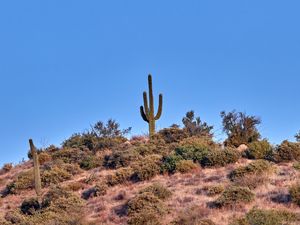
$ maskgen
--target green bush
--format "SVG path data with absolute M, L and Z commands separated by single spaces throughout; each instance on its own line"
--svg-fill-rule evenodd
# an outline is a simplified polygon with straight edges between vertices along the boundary
M 257 160 L 245 166 L 239 167 L 231 172 L 229 175 L 230 180 L 233 181 L 233 182 L 238 180 L 238 179 L 246 177 L 250 175 L 254 175 L 257 176 L 270 173 L 272 170 L 272 163 L 271 165 L 268 161 L 262 160 Z
M 299 206 L 300 206 L 300 183 L 293 185 L 289 190 L 290 195 L 293 202 Z
M 155 176 L 161 173 L 161 156 L 159 155 L 150 155 L 145 157 L 139 161 L 134 163 L 132 166 L 133 170 L 133 174 L 132 179 L 135 181 L 140 181 L 149 180 Z
M 182 156 L 174 154 L 168 156 L 163 158 L 162 169 L 163 172 L 174 173 L 176 172 L 176 166 L 179 162 L 183 160 Z
M 87 152 L 80 150 L 82 149 L 76 148 L 64 148 L 58 151 L 55 151 L 52 155 L 53 160 L 61 160 L 66 163 L 76 164 L 80 164 L 80 163 L 82 160 L 87 154 Z
M 113 169 L 117 169 L 123 167 L 127 167 L 132 163 L 136 161 L 139 161 L 140 157 L 138 153 L 137 152 L 130 149 L 129 150 L 115 151 L 110 155 L 106 155 L 104 159 L 104 166 L 107 168 Z
M 180 155 L 183 159 L 188 160 L 193 160 L 194 162 L 198 161 L 199 162 L 210 152 L 217 148 L 218 146 L 208 138 L 204 137 L 192 137 L 184 140 L 180 142 L 179 147 L 178 146 L 175 150 L 175 155 Z
M 32 189 L 34 186 L 34 178 L 33 169 L 29 169 L 31 170 L 25 171 L 20 173 L 14 181 L 10 183 L 6 186 L 5 195 L 10 194 L 16 194 L 20 192 L 22 190 Z
M 133 174 L 133 169 L 130 167 L 124 167 L 126 168 L 121 168 L 117 170 L 114 174 L 110 175 L 107 175 L 106 180 L 107 180 L 107 184 L 111 186 L 116 186 L 114 185 L 122 184 L 128 182 L 131 178 Z
M 56 166 L 53 167 L 42 172 L 41 177 L 42 185 L 44 186 L 48 186 L 52 184 L 58 184 L 64 181 L 69 180 L 71 179 L 72 175 L 72 174 L 65 170 Z
M 285 224 L 286 225 L 291 225 L 296 223 L 294 222 L 299 222 L 300 218 L 299 214 L 292 213 L 284 210 L 266 210 L 255 208 L 254 208 L 248 212 L 244 218 L 237 219 L 231 222 L 230 225 L 281 225 Z
M 140 194 L 147 193 L 151 193 L 155 196 L 161 200 L 165 200 L 171 197 L 172 193 L 171 191 L 170 191 L 164 186 L 158 183 L 154 183 L 154 184 L 140 191 Z
M 93 150 L 96 146 L 97 142 L 97 138 L 94 136 L 90 134 L 83 134 L 75 133 L 69 138 L 63 142 L 63 148 L 75 148 L 83 150 L 86 149 Z
M 229 148 L 227 148 L 223 150 L 220 149 L 214 150 L 210 152 L 205 156 L 203 158 L 201 161 L 201 165 L 204 167 L 221 167 L 229 164 L 234 163 L 238 161 L 240 157 L 240 153 L 235 149 Z
M 254 200 L 254 194 L 247 188 L 235 186 L 230 186 L 232 187 L 227 188 L 218 199 L 214 202 L 215 206 L 220 208 L 223 207 L 233 207 L 237 205 L 243 204 L 250 203 Z
M 177 171 L 181 173 L 187 173 L 196 169 L 197 167 L 198 169 L 198 165 L 196 164 L 191 160 L 180 160 L 180 161 L 176 163 L 176 171 Z
M 272 151 L 272 147 L 270 143 L 266 140 L 261 140 L 263 141 L 257 141 L 253 142 L 248 145 L 248 148 L 245 153 L 247 157 L 247 158 L 252 159 L 265 159 L 270 155 Z
M 141 194 L 139 194 L 128 202 L 127 209 L 128 207 L 128 216 L 130 217 L 135 214 L 140 213 L 146 212 L 146 211 L 155 213 L 157 215 L 163 215 L 166 213 L 166 209 L 162 201 L 157 197 L 153 194 L 149 192 L 145 192 Z
M 299 142 L 295 143 L 287 141 L 283 141 L 276 149 L 274 153 L 273 154 L 273 160 L 277 162 L 287 162 L 295 160 L 300 160 L 300 144 Z
M 80 168 L 84 169 L 85 170 L 90 170 L 95 168 L 100 167 L 103 165 L 103 158 L 96 155 L 89 155 L 85 157 L 84 157 L 80 163 Z

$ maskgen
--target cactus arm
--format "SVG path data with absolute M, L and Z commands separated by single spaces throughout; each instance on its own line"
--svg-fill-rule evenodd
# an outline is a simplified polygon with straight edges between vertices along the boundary
M 149 120 L 147 116 L 144 111 L 144 107 L 142 105 L 140 108 L 140 112 L 143 119 L 145 121 L 149 123 Z
M 34 171 L 34 177 L 35 189 L 38 199 L 39 203 L 41 203 L 42 188 L 41 185 L 40 168 L 38 155 L 35 147 L 31 138 L 29 141 L 31 152 L 33 157 Z
M 148 117 L 149 113 L 149 109 L 148 105 L 147 92 L 144 92 L 143 95 L 144 105 L 144 109 L 145 115 L 147 115 Z
M 159 96 L 159 104 L 158 111 L 155 117 L 155 120 L 161 119 L 160 118 L 162 114 L 163 102 L 163 97 L 161 93 Z

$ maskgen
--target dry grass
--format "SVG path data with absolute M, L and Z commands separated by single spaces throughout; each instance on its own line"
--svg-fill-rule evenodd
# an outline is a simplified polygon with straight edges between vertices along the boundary
M 225 188 L 232 184 L 228 178 L 228 174 L 235 168 L 246 165 L 251 161 L 242 159 L 238 163 L 224 167 L 215 169 L 211 168 L 203 169 L 197 169 L 187 174 L 161 175 L 155 177 L 149 181 L 145 181 L 132 184 L 133 183 L 119 185 L 109 188 L 104 196 L 95 197 L 87 200 L 85 210 L 85 216 L 88 221 L 93 221 L 97 224 L 126 224 L 127 219 L 124 207 L 129 200 L 135 196 L 144 188 L 154 183 L 159 183 L 165 186 L 172 192 L 172 196 L 165 203 L 169 210 L 161 223 L 168 224 L 183 213 L 186 208 L 196 206 L 205 209 L 206 217 L 219 225 L 227 225 L 231 218 L 242 216 L 254 206 L 265 209 L 283 209 L 293 212 L 300 213 L 300 207 L 292 203 L 288 194 L 288 190 L 290 186 L 300 180 L 300 171 L 293 168 L 293 163 L 278 164 L 274 165 L 276 172 L 268 177 L 267 181 L 253 190 L 256 196 L 254 202 L 241 207 L 237 207 L 232 209 L 217 209 L 208 207 L 210 203 L 216 200 L 217 196 L 210 196 L 198 190 L 211 186 L 216 186 L 221 185 Z M 106 176 L 115 172 L 114 170 L 103 170 L 95 169 L 90 171 L 86 171 L 73 177 L 72 180 L 64 182 L 63 186 L 71 185 L 75 182 L 81 183 L 80 187 L 74 192 L 80 196 L 84 190 L 92 187 L 96 184 L 105 180 Z M 19 207 L 22 201 L 27 198 L 35 195 L 33 190 L 27 190 L 18 195 L 9 195 L 1 200 L 0 209 L 0 219 L 8 211 Z M 28 162 L 16 166 L 8 173 L 0 176 L 0 190 L 3 190 L 8 183 L 12 181 L 17 174 L 30 168 L 32 162 Z M 86 179 L 91 177 L 94 179 Z M 45 188 L 44 192 L 48 191 Z

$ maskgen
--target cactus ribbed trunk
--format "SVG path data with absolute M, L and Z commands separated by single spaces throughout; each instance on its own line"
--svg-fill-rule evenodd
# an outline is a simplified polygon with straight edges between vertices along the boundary
M 32 140 L 30 139 L 29 141 L 31 153 L 33 158 L 34 170 L 34 177 L 35 189 L 39 203 L 41 203 L 42 189 L 41 182 L 40 171 L 40 167 L 38 155 L 35 147 Z
M 155 121 L 159 119 L 161 116 L 162 112 L 163 98 L 162 94 L 159 95 L 159 104 L 158 111 L 156 115 L 154 113 L 154 99 L 153 95 L 152 76 L 150 75 L 148 76 L 149 96 L 149 106 L 148 103 L 147 92 L 144 92 L 143 94 L 144 106 L 141 106 L 140 109 L 141 115 L 144 120 L 149 124 L 149 133 L 150 139 L 155 133 Z

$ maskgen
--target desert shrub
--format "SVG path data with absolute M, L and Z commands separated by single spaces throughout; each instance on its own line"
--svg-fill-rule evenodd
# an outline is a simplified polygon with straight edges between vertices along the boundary
M 191 111 L 187 112 L 185 117 L 182 119 L 183 125 L 184 123 L 184 128 L 183 130 L 187 132 L 189 136 L 201 136 L 212 137 L 213 134 L 212 133 L 213 126 L 209 126 L 206 122 L 202 122 L 199 116 L 195 118 L 195 116 L 194 111 Z
M 223 150 L 222 149 L 218 149 L 211 151 L 206 155 L 204 156 L 200 162 L 203 167 L 220 167 L 233 163 L 237 162 L 240 157 L 240 153 L 235 149 L 231 148 L 227 148 Z
M 19 193 L 19 191 L 28 189 L 32 189 L 34 186 L 34 178 L 33 169 L 29 169 L 31 170 L 25 171 L 20 173 L 14 181 L 10 183 L 6 186 L 5 195 L 10 194 L 15 194 Z
M 95 186 L 91 188 L 84 192 L 83 191 L 82 197 L 86 200 L 90 199 L 89 198 L 102 196 L 106 194 L 107 192 L 108 186 L 104 183 L 100 183 Z
M 141 161 L 136 162 L 132 165 L 133 171 L 132 179 L 135 181 L 140 181 L 149 180 L 155 176 L 161 173 L 161 160 L 162 160 L 160 155 L 149 155 L 140 160 Z
M 129 151 L 133 151 L 144 157 L 148 155 L 158 154 L 161 155 L 166 155 L 171 151 L 173 146 L 165 144 L 165 142 L 163 141 L 161 142 L 157 140 L 158 142 L 159 143 L 155 143 L 155 140 L 151 140 L 150 142 L 146 143 L 140 143 L 136 144 L 130 148 L 129 147 Z
M 233 181 L 237 181 L 238 179 L 252 175 L 257 176 L 270 173 L 272 170 L 272 164 L 267 161 L 263 160 L 257 160 L 245 166 L 239 167 L 232 171 L 229 175 L 230 180 Z
M 129 218 L 127 222 L 128 225 L 162 225 L 162 223 L 160 221 L 160 216 L 156 214 L 157 213 L 151 210 L 145 210 L 145 211 L 138 213 L 132 214 Z
M 105 138 L 99 138 L 97 141 L 96 150 L 110 149 L 114 149 L 118 147 L 122 144 L 126 142 L 127 140 L 126 138 L 122 137 L 114 137 L 108 138 L 109 137 Z
M 96 155 L 86 155 L 88 156 L 84 157 L 80 163 L 80 168 L 84 169 L 85 170 L 90 170 L 95 168 L 100 167 L 103 165 L 103 158 Z
M 62 163 L 61 163 L 57 161 L 55 162 L 54 163 L 54 168 L 55 166 L 60 168 L 60 169 L 64 170 L 72 175 L 76 175 L 82 173 L 82 171 L 78 164 Z
M 169 127 L 171 128 L 166 128 L 159 131 L 158 134 L 163 138 L 166 143 L 170 143 L 179 142 L 184 139 L 188 137 L 189 136 L 187 132 L 184 130 L 177 127 Z
M 203 187 L 203 191 L 209 196 L 215 196 L 220 194 L 225 190 L 223 186 L 221 185 L 215 185 L 211 186 L 207 186 Z
M 225 146 L 229 146 L 238 147 L 242 144 L 247 144 L 255 141 L 259 141 L 260 135 L 256 126 L 260 124 L 261 123 L 260 119 L 254 116 L 247 116 L 245 113 L 233 111 L 228 113 L 227 114 L 224 110 L 221 114 L 223 126 L 223 130 L 227 135 L 228 137 L 225 142 Z
M 71 192 L 59 186 L 53 186 L 43 198 L 42 205 L 43 208 L 48 208 L 51 210 L 57 212 L 55 211 L 64 210 L 70 212 L 78 212 L 81 208 L 83 206 L 83 202 L 79 197 L 75 195 Z
M 176 147 L 175 154 L 180 156 L 184 159 L 187 160 L 191 160 L 195 162 L 201 162 L 202 159 L 212 150 L 205 146 L 191 146 L 185 145 L 187 146 L 181 146 L 177 148 Z
M 300 160 L 299 162 L 295 162 L 293 165 L 294 169 L 299 170 L 300 170 Z
M 84 189 L 84 184 L 80 182 L 73 182 L 68 184 L 67 184 L 65 188 L 66 190 L 76 192 L 80 190 Z
M 83 201 L 78 197 L 70 192 L 66 191 L 59 187 L 52 187 L 43 199 L 42 208 L 39 209 L 36 202 L 33 200 L 22 202 L 21 210 L 17 210 L 6 214 L 5 219 L 13 224 L 28 225 L 47 225 L 51 224 L 68 225 L 82 225 L 82 213 Z M 24 214 L 22 211 L 23 208 Z
M 245 153 L 247 158 L 252 159 L 265 159 L 270 155 L 272 151 L 272 147 L 270 143 L 266 140 L 265 139 L 261 141 L 256 141 L 249 144 L 248 147 L 248 148 Z
M 111 154 L 110 155 L 106 155 L 104 159 L 104 165 L 106 168 L 117 169 L 123 167 L 128 167 L 132 162 L 137 161 L 141 158 L 140 157 L 139 154 L 135 151 L 131 149 L 127 150 L 121 151 L 115 151 Z
M 249 203 L 253 201 L 254 199 L 254 194 L 247 188 L 235 186 L 230 186 L 232 187 L 227 188 L 222 194 L 214 203 L 216 207 L 232 207 L 237 205 Z
M 96 146 L 97 142 L 97 138 L 89 133 L 85 133 L 81 134 L 80 133 L 76 133 L 71 136 L 71 137 L 64 141 L 62 145 L 64 149 L 65 148 L 74 148 L 82 150 L 86 149 L 93 150 Z
M 21 207 L 21 211 L 23 214 L 30 215 L 34 215 L 37 211 L 41 209 L 41 207 L 37 199 L 33 198 L 29 198 L 31 199 L 26 199 L 22 202 Z
M 179 162 L 183 160 L 182 156 L 174 154 L 168 156 L 163 158 L 162 169 L 163 172 L 174 173 L 176 172 L 176 166 Z
M 181 212 L 180 212 L 178 216 L 171 224 L 174 225 L 216 225 L 212 221 L 207 218 L 209 211 L 208 209 L 197 206 L 192 206 L 188 208 L 187 208 Z
M 181 173 L 187 173 L 196 169 L 197 167 L 198 169 L 198 165 L 196 164 L 191 160 L 180 160 L 180 161 L 176 163 L 176 171 L 177 171 Z
M 289 190 L 290 195 L 293 202 L 299 206 L 300 206 L 300 183 L 293 185 Z
M 248 175 L 241 177 L 235 178 L 233 182 L 234 184 L 235 185 L 244 187 L 248 187 L 249 189 L 253 190 L 260 186 L 264 185 L 269 182 L 270 179 L 267 172 L 263 174 L 257 174 L 259 175 L 253 174 Z
M 300 143 L 295 143 L 287 141 L 283 141 L 275 150 L 273 154 L 273 160 L 277 162 L 286 162 L 296 160 L 300 160 Z
M 55 166 L 55 167 L 52 168 L 48 170 L 43 171 L 43 172 L 41 175 L 41 179 L 43 186 L 48 186 L 52 184 L 58 184 L 61 182 L 71 179 L 72 175 L 65 170 Z
M 300 221 L 299 219 L 300 219 L 299 215 L 283 210 L 267 210 L 255 208 L 253 208 L 248 212 L 244 218 L 235 219 L 235 220 L 230 223 L 230 225 L 282 225 L 284 224 L 289 225 L 294 224 L 294 222 Z
M 84 157 L 85 157 L 87 153 L 77 148 L 64 148 L 60 150 L 53 153 L 52 156 L 53 160 L 61 160 L 66 163 L 75 163 L 80 164 L 80 163 Z
M 172 192 L 167 189 L 166 187 L 161 184 L 157 183 L 154 183 L 154 184 L 140 191 L 140 194 L 147 193 L 151 193 L 155 196 L 161 200 L 165 200 L 171 197 L 172 193 Z
M 41 151 L 43 152 L 40 152 L 38 156 L 40 165 L 42 165 L 46 163 L 47 162 L 51 161 L 52 159 L 51 155 L 45 151 Z
M 11 163 L 7 163 L 6 165 L 5 163 L 0 171 L 0 175 L 4 173 L 8 173 L 13 167 L 13 164 Z
M 139 194 L 128 202 L 127 206 L 128 210 L 127 209 L 129 218 L 130 217 L 133 215 L 134 215 L 148 211 L 148 212 L 152 212 L 158 215 L 162 215 L 166 213 L 166 209 L 162 201 L 157 197 L 153 194 L 149 192 L 145 192 L 141 194 Z
M 117 170 L 114 174 L 110 175 L 107 175 L 106 180 L 107 180 L 107 184 L 111 186 L 116 186 L 114 185 L 122 184 L 128 182 L 131 178 L 133 174 L 133 169 L 130 167 L 124 167 L 126 168 L 121 168 Z

